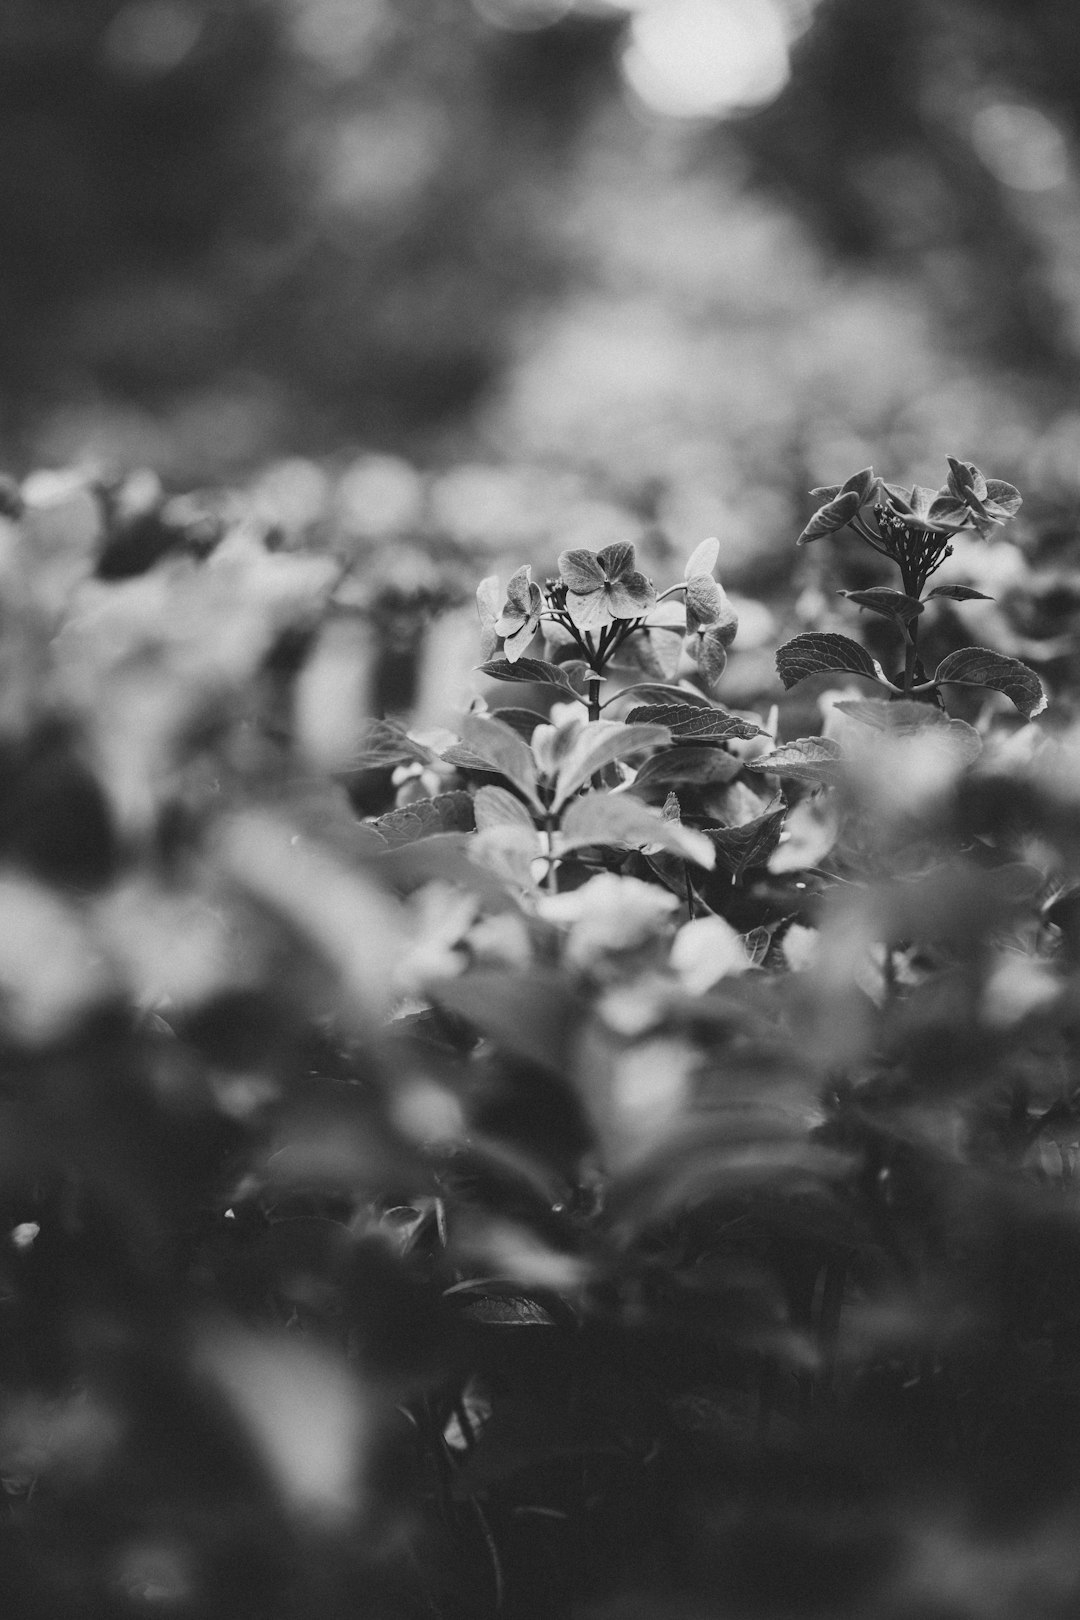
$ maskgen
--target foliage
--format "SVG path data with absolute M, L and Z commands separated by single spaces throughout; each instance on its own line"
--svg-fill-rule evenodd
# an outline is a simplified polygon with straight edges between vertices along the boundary
M 417 722 L 408 701 L 373 703 L 392 622 L 380 591 L 336 541 L 294 550 L 249 510 L 228 513 L 214 532 L 175 520 L 170 545 L 116 572 L 126 502 L 79 480 L 4 490 L 0 864 L 4 1263 L 0 1475 L 8 1500 L 0 1578 L 11 1614 L 242 1616 L 585 1616 L 1071 1614 L 1077 1600 L 1077 1198 L 1077 735 L 1021 660 L 992 648 L 951 648 L 926 675 L 916 635 L 978 592 L 925 587 L 952 544 L 1012 515 L 1017 493 L 955 460 L 943 492 L 902 492 L 867 473 L 818 496 L 903 583 L 849 592 L 906 651 L 895 680 L 861 643 L 831 630 L 804 631 L 779 651 L 781 684 L 814 677 L 823 696 L 818 734 L 790 736 L 775 714 L 719 705 L 738 626 L 707 539 L 666 586 L 641 573 L 630 543 L 563 552 L 557 577 L 481 583 L 474 694 L 452 730 Z

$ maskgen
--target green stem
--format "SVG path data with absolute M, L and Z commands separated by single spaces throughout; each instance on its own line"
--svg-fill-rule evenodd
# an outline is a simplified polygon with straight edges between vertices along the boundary
M 600 721 L 601 716 L 600 690 L 602 677 L 597 673 L 590 673 L 588 680 L 588 722 Z

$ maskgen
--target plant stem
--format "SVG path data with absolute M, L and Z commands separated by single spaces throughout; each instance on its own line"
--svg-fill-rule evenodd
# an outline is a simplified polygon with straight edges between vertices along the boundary
M 905 665 L 903 679 L 903 689 L 906 695 L 910 693 L 915 683 L 917 663 L 918 618 L 913 618 L 907 626 L 907 638 L 905 652 Z
M 600 721 L 601 716 L 600 690 L 602 677 L 596 672 L 589 674 L 588 681 L 588 722 Z

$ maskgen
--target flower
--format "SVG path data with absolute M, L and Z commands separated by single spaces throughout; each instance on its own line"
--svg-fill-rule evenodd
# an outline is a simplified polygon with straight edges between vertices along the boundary
M 491 659 L 497 650 L 498 637 L 496 627 L 498 618 L 499 582 L 497 576 L 486 576 L 477 587 L 476 596 L 477 608 L 481 626 L 481 655 L 484 661 Z
M 797 540 L 797 545 L 805 545 L 825 534 L 844 528 L 866 506 L 872 504 L 879 495 L 882 483 L 874 474 L 872 468 L 867 468 L 855 474 L 842 485 L 819 487 L 810 491 L 811 496 L 822 503 L 815 512 Z
M 495 634 L 504 638 L 504 653 L 509 662 L 516 662 L 524 653 L 539 623 L 545 600 L 540 589 L 531 579 L 531 569 L 528 564 L 518 569 L 508 582 L 507 598 L 494 625 Z
M 973 527 L 984 539 L 992 527 L 1010 520 L 1022 504 L 1020 493 L 1013 485 L 1001 480 L 987 479 L 974 464 L 949 457 L 950 474 L 946 485 L 937 495 L 931 508 L 931 515 L 941 521 L 949 522 L 955 527 Z
M 563 551 L 558 560 L 560 574 L 567 587 L 566 607 L 577 629 L 585 631 L 602 628 L 614 620 L 643 617 L 656 602 L 655 588 L 645 576 L 635 570 L 635 548 L 631 542 L 612 544 L 597 553 L 584 549 Z

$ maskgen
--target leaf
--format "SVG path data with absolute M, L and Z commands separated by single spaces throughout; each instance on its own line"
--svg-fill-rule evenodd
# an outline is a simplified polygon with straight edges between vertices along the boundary
M 1032 670 L 1019 661 L 984 648 L 971 647 L 961 649 L 947 656 L 938 666 L 932 684 L 951 683 L 981 687 L 1002 692 L 1026 719 L 1032 719 L 1046 708 L 1047 697 L 1041 682 Z
M 517 787 L 536 810 L 542 810 L 536 791 L 536 768 L 531 749 L 513 729 L 486 715 L 469 713 L 464 720 L 462 746 L 446 750 L 443 757 L 447 762 L 486 769 L 503 775 Z
M 427 764 L 438 762 L 438 757 L 431 749 L 409 737 L 404 728 L 390 721 L 376 720 L 369 724 L 357 750 L 348 761 L 348 770 L 389 769 L 400 764 L 416 761 Z
M 549 970 L 535 968 L 526 975 L 477 968 L 458 978 L 432 984 L 429 991 L 432 1001 L 445 1011 L 463 1020 L 505 1052 L 523 1059 L 562 1079 L 570 1066 L 576 1034 L 586 1014 L 585 1004 L 568 989 L 564 977 Z
M 814 784 L 833 784 L 837 779 L 843 756 L 839 745 L 831 739 L 823 737 L 799 738 L 787 743 L 772 752 L 745 763 L 747 769 L 786 777 Z
M 472 799 L 468 793 L 460 790 L 418 801 L 386 814 L 367 824 L 382 837 L 391 848 L 414 842 L 418 839 L 442 833 L 459 832 L 471 832 L 475 826 Z
M 683 746 L 665 750 L 653 756 L 642 765 L 629 791 L 634 792 L 642 788 L 658 788 L 675 784 L 693 786 L 728 783 L 739 773 L 742 763 L 719 747 L 687 747 Z
M 715 847 L 717 866 L 730 871 L 737 879 L 749 868 L 765 865 L 778 845 L 787 812 L 786 804 L 738 827 L 702 829 Z
M 993 600 L 993 598 L 981 592 L 966 586 L 945 584 L 934 587 L 927 594 L 926 600 L 933 598 L 943 598 L 957 601 L 976 600 Z
M 478 666 L 479 671 L 494 680 L 552 686 L 571 693 L 576 699 L 580 694 L 563 668 L 543 660 L 523 657 L 513 662 L 506 659 L 495 659 Z
M 667 726 L 673 740 L 686 740 L 700 743 L 712 741 L 720 742 L 732 739 L 746 740 L 765 733 L 762 728 L 717 708 L 704 709 L 690 704 L 681 703 L 634 708 L 626 718 L 629 723 L 643 722 Z
M 613 845 L 637 848 L 654 845 L 667 849 L 700 866 L 711 869 L 716 859 L 710 840 L 701 833 L 664 818 L 660 813 L 623 794 L 612 794 L 597 791 L 586 795 L 571 804 L 562 819 L 559 835 L 559 853 L 591 844 Z
M 509 706 L 491 710 L 492 717 L 511 728 L 527 743 L 531 743 L 532 736 L 537 726 L 547 722 L 547 716 L 540 712 L 514 706 Z
M 882 587 L 873 587 L 865 590 L 837 592 L 843 597 L 884 616 L 906 624 L 924 611 L 924 603 L 903 593 Z
M 712 702 L 706 695 L 691 688 L 658 682 L 633 683 L 615 694 L 608 702 L 626 698 L 634 694 L 653 704 L 678 704 L 712 711 Z
M 951 717 L 932 705 L 911 700 L 894 700 L 866 699 L 838 701 L 835 705 L 836 710 L 878 731 L 901 737 L 907 737 L 932 731 L 948 737 L 950 743 L 967 762 L 973 761 L 982 751 L 982 741 L 974 727 L 963 721 Z
M 688 580 L 699 575 L 713 575 L 719 555 L 720 543 L 718 538 L 713 537 L 702 541 L 691 554 L 684 571 L 684 578 Z
M 628 757 L 669 741 L 670 735 L 666 727 L 658 724 L 642 725 L 601 720 L 585 726 L 575 738 L 561 764 L 556 779 L 552 809 L 554 813 L 594 774 L 608 764 Z
M 551 1314 L 536 1302 L 525 1296 L 482 1295 L 467 1299 L 460 1308 L 460 1314 L 469 1320 L 500 1328 L 531 1327 L 553 1327 L 557 1325 Z
M 865 649 L 848 637 L 833 632 L 809 632 L 797 636 L 779 649 L 776 655 L 776 667 L 785 688 L 789 689 L 803 679 L 815 674 L 844 672 L 857 674 L 893 688 L 886 680 L 880 666 Z
M 505 789 L 495 786 L 485 785 L 478 790 L 473 800 L 473 807 L 476 827 L 479 832 L 493 827 L 510 826 L 521 827 L 534 836 L 535 830 L 532 816 L 519 798 Z

